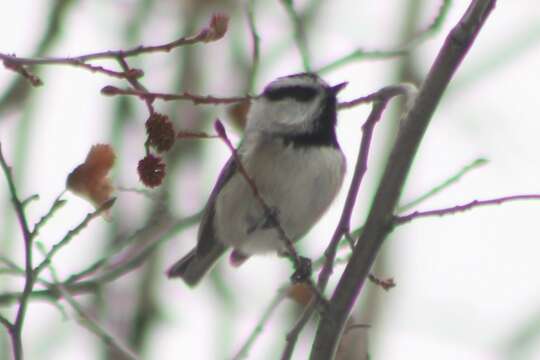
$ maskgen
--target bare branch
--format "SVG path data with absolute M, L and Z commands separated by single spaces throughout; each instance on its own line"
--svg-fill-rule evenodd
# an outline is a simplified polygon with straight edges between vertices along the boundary
M 462 18 L 449 34 L 416 99 L 415 103 L 404 119 L 374 199 L 364 229 L 351 258 L 332 296 L 329 311 L 324 313 L 316 333 L 310 360 L 328 360 L 334 357 L 346 321 L 367 276 L 378 251 L 383 241 L 390 231 L 394 211 L 416 151 L 439 101 L 450 80 L 473 43 L 476 37 L 495 4 L 495 0 L 473 0 Z
M 137 360 L 138 356 L 133 351 L 123 344 L 105 329 L 98 321 L 88 314 L 67 290 L 61 285 L 57 285 L 57 288 L 61 294 L 62 298 L 74 309 L 80 318 L 78 322 L 84 327 L 101 339 L 102 341 L 122 354 L 125 359 Z
M 153 232 L 157 229 L 161 229 L 165 232 L 159 237 L 141 250 L 130 256 L 126 256 L 97 275 L 85 281 L 79 280 L 90 275 L 109 262 L 117 252 L 113 252 L 96 261 L 80 272 L 72 275 L 65 281 L 61 285 L 73 295 L 78 294 L 85 294 L 94 292 L 100 287 L 121 277 L 137 268 L 167 240 L 178 234 L 179 231 L 191 226 L 200 221 L 201 211 L 191 216 L 169 223 L 158 222 L 147 225 L 134 233 L 130 240 L 125 241 L 124 243 L 130 243 L 136 238 L 148 231 Z M 44 284 L 48 288 L 43 290 L 35 290 L 30 293 L 29 298 L 33 300 L 44 300 L 51 301 L 61 298 L 61 293 L 55 284 Z M 8 293 L 0 294 L 0 304 L 7 304 L 20 299 L 23 294 L 22 292 L 12 292 Z
M 221 39 L 227 31 L 228 17 L 222 14 L 215 14 L 212 17 L 208 26 L 202 29 L 197 35 L 186 37 L 182 37 L 174 41 L 163 44 L 151 46 L 145 46 L 141 45 L 128 50 L 111 50 L 93 53 L 72 57 L 27 58 L 3 53 L 0 53 L 0 60 L 3 60 L 5 66 L 9 69 L 17 72 L 29 80 L 35 86 L 42 85 L 41 80 L 27 70 L 26 66 L 47 65 L 68 65 L 82 68 L 94 72 L 102 73 L 106 75 L 118 78 L 131 79 L 135 79 L 145 75 L 142 71 L 137 69 L 121 72 L 108 69 L 102 66 L 93 65 L 86 63 L 89 61 L 107 59 L 123 59 L 144 54 L 159 52 L 169 52 L 178 47 L 200 43 L 206 43 L 215 41 Z
M 31 234 L 34 239 L 38 236 L 40 230 L 46 223 L 56 212 L 57 211 L 65 205 L 66 201 L 60 198 L 65 194 L 65 189 L 61 194 L 57 196 L 51 207 L 47 213 L 35 224 Z
M 475 200 L 463 205 L 458 205 L 451 207 L 426 211 L 416 211 L 407 215 L 394 217 L 394 224 L 399 225 L 406 223 L 419 218 L 427 217 L 451 215 L 460 212 L 468 211 L 481 206 L 499 205 L 508 202 L 520 200 L 540 200 L 540 194 L 526 194 L 524 195 L 516 195 L 485 200 Z
M 270 303 L 253 330 L 241 348 L 231 360 L 241 360 L 247 358 L 250 350 L 257 339 L 264 329 L 270 318 L 281 303 L 285 299 L 287 294 L 286 289 L 282 288 L 283 289 L 279 289 L 277 293 Z
M 294 36 L 295 42 L 301 56 L 302 61 L 303 65 L 305 71 L 311 71 L 312 68 L 311 63 L 306 34 L 302 17 L 296 11 L 292 0 L 281 0 L 281 2 L 285 8 L 288 15 L 292 22 L 294 32 Z
M 441 26 L 445 19 L 452 0 L 443 0 L 438 12 L 433 21 L 425 29 L 420 31 L 411 39 L 405 43 L 392 49 L 382 50 L 367 50 L 360 48 L 353 51 L 323 66 L 316 71 L 319 73 L 323 73 L 335 70 L 335 69 L 354 61 L 365 60 L 381 60 L 390 59 L 406 55 L 424 41 L 441 28 Z
M 344 235 L 348 235 L 350 231 L 350 223 L 352 214 L 363 177 L 367 169 L 368 158 L 371 141 L 374 129 L 376 124 L 380 119 L 387 104 L 392 98 L 398 95 L 404 95 L 411 96 L 411 88 L 409 84 L 404 85 L 388 86 L 372 94 L 362 98 L 362 101 L 356 100 L 346 104 L 354 103 L 351 107 L 361 103 L 369 102 L 373 102 L 373 106 L 371 112 L 362 128 L 362 138 L 354 173 L 341 216 L 331 240 L 325 252 L 325 261 L 318 279 L 318 288 L 322 293 L 326 287 L 333 270 L 333 266 L 339 244 Z M 310 318 L 313 312 L 315 303 L 311 301 L 304 311 L 292 330 L 287 334 L 286 345 L 281 357 L 282 360 L 286 360 L 291 358 L 296 342 L 301 331 Z M 346 108 L 351 106 L 343 106 Z
M 190 101 L 197 105 L 200 104 L 209 104 L 213 105 L 237 103 L 251 99 L 251 96 L 235 97 L 220 97 L 196 95 L 185 92 L 181 94 L 174 94 L 151 92 L 144 91 L 133 89 L 121 89 L 111 85 L 103 87 L 101 91 L 103 95 L 112 96 L 121 95 L 136 96 L 144 100 L 152 101 L 158 99 L 165 101 L 170 101 L 181 100 Z
M 245 11 L 247 16 L 248 24 L 252 42 L 252 63 L 247 83 L 248 83 L 248 91 L 252 90 L 255 83 L 255 79 L 259 68 L 260 54 L 260 37 L 256 27 L 255 21 L 254 10 L 254 0 L 248 0 Z
M 353 100 L 339 103 L 338 106 L 338 110 L 344 110 L 352 108 L 360 105 L 372 103 L 399 95 L 405 95 L 407 103 L 412 104 L 415 98 L 418 91 L 415 85 L 410 83 L 403 83 L 401 84 L 387 86 L 373 93 L 366 96 L 363 96 Z
M 32 237 L 24 211 L 23 204 L 19 199 L 10 168 L 7 163 L 3 155 L 0 143 L 0 165 L 7 180 L 13 206 L 15 210 L 19 223 L 23 237 L 24 244 L 25 264 L 25 284 L 22 294 L 19 299 L 19 304 L 15 320 L 11 328 L 10 334 L 12 342 L 13 356 L 17 359 L 22 359 L 23 354 L 22 339 L 22 331 L 29 297 L 35 281 L 33 274 L 32 243 Z
M 405 204 L 398 207 L 397 212 L 400 213 L 404 212 L 414 207 L 437 194 L 451 185 L 459 181 L 463 176 L 467 174 L 471 171 L 480 167 L 486 164 L 489 161 L 483 158 L 479 158 L 464 167 L 458 172 L 447 179 L 443 182 L 419 197 Z
M 113 206 L 117 198 L 112 198 L 107 201 L 97 209 L 93 212 L 88 214 L 81 223 L 67 233 L 58 243 L 53 246 L 46 256 L 39 265 L 35 268 L 33 272 L 34 276 L 38 276 L 43 269 L 49 264 L 52 258 L 59 250 L 65 246 L 77 235 L 94 219 Z

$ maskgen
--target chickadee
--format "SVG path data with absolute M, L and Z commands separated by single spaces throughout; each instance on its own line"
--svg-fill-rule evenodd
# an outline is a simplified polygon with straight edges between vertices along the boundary
M 253 99 L 248 116 L 243 140 L 238 149 L 238 156 L 246 171 L 253 180 L 261 196 L 269 207 L 275 210 L 277 221 L 289 238 L 295 241 L 302 237 L 320 218 L 336 196 L 342 184 L 346 167 L 346 163 L 335 134 L 337 100 L 335 95 L 345 87 L 346 83 L 330 86 L 314 73 L 302 73 L 279 78 L 269 84 L 260 95 Z M 222 170 L 207 203 L 199 229 L 197 246 L 168 270 L 168 277 L 181 277 L 190 286 L 196 285 L 217 260 L 229 247 L 233 248 L 230 259 L 233 265 L 239 265 L 252 254 L 276 251 L 282 254 L 287 252 L 286 247 L 243 175 L 238 170 L 236 160 L 232 156 Z

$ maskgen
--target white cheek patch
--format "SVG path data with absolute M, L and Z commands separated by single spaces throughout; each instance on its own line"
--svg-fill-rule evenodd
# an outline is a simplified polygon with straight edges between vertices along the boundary
M 313 101 L 307 102 L 300 102 L 290 99 L 275 101 L 270 101 L 264 98 L 260 98 L 254 101 L 249 112 L 246 130 L 277 132 L 289 132 L 294 133 L 308 131 L 313 124 L 313 121 L 319 114 L 322 109 L 321 103 L 322 101 L 322 96 L 318 96 Z

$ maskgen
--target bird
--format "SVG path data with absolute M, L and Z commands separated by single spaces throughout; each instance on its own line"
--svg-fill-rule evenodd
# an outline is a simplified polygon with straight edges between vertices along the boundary
M 237 157 L 231 156 L 221 171 L 204 209 L 197 236 L 197 245 L 186 255 L 170 267 L 167 272 L 169 278 L 182 278 L 188 286 L 194 287 L 228 249 L 232 248 L 230 259 L 231 265 L 238 266 L 252 255 L 276 252 L 284 256 L 288 253 L 284 241 L 280 237 L 275 223 L 271 221 L 260 200 L 256 198 L 246 178 L 239 170 L 239 160 L 267 206 L 271 208 L 277 223 L 291 241 L 298 241 L 319 220 L 334 200 L 342 185 L 346 168 L 346 160 L 336 136 L 337 108 L 337 94 L 346 86 L 346 82 L 331 86 L 315 73 L 300 73 L 277 78 L 266 86 L 261 94 L 252 99 L 242 140 L 237 149 Z

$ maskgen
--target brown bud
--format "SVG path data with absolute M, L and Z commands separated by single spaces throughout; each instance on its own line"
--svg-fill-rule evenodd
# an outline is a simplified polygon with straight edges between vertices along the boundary
M 212 15 L 209 26 L 201 31 L 200 35 L 202 42 L 210 42 L 215 41 L 220 39 L 224 36 L 227 31 L 228 27 L 229 17 L 225 14 L 217 13 Z
M 112 96 L 117 95 L 120 93 L 119 89 L 116 87 L 111 85 L 107 85 L 101 89 L 101 94 L 108 96 Z

